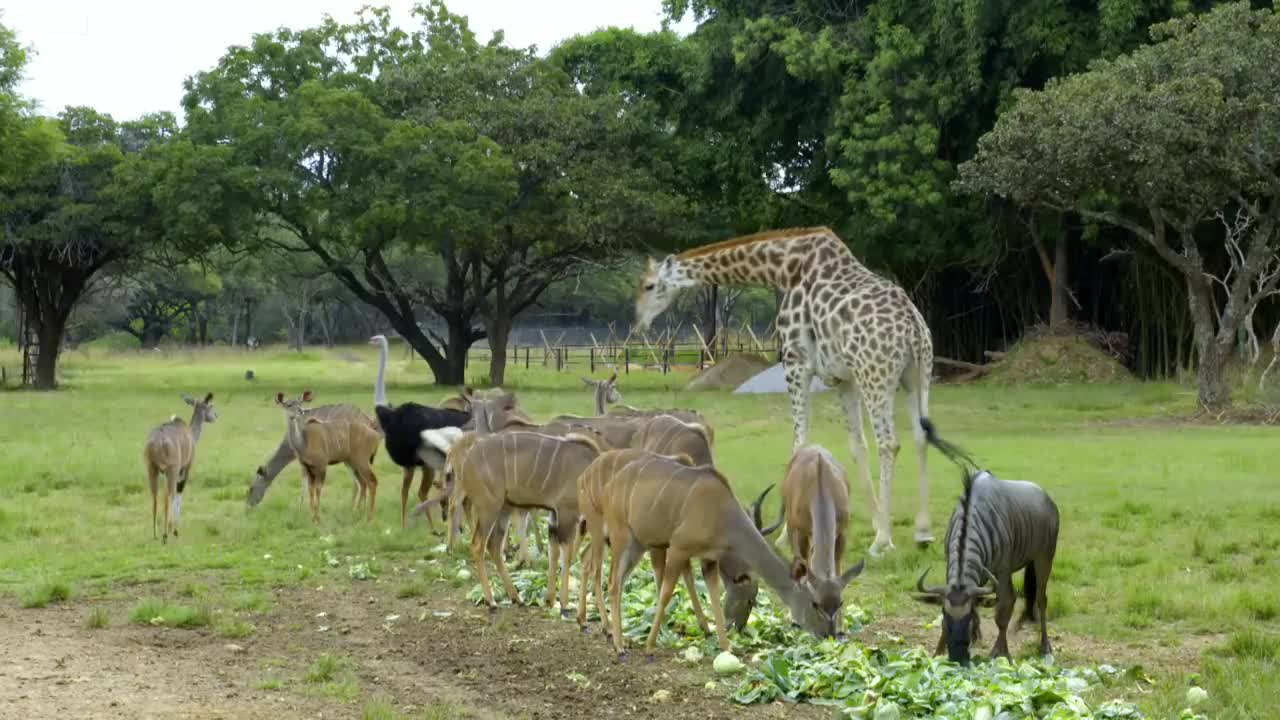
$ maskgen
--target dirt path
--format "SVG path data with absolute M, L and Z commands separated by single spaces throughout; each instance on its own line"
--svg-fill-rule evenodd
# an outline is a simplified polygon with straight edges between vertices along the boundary
M 10 603 L 0 608 L 0 716 L 77 720 L 81 718 L 249 719 L 360 718 L 366 704 L 380 698 L 407 716 L 495 718 L 551 719 L 628 718 L 660 714 L 663 718 L 827 717 L 818 707 L 780 705 L 745 708 L 728 703 L 725 685 L 709 691 L 704 684 L 714 678 L 707 661 L 695 668 L 673 662 L 669 651 L 648 664 L 638 653 L 619 665 L 600 634 L 583 635 L 575 625 L 533 608 L 503 609 L 495 623 L 447 589 L 421 599 L 389 598 L 381 588 L 288 588 L 275 592 L 271 611 L 251 617 L 257 631 L 240 641 L 221 638 L 210 628 L 180 629 L 128 624 L 129 603 L 90 601 L 38 610 L 20 610 Z M 307 683 L 306 672 L 324 652 L 340 660 L 348 686 Z M 112 626 L 91 631 L 84 620 L 95 606 L 109 610 Z M 653 700 L 657 690 L 669 691 L 669 700 Z

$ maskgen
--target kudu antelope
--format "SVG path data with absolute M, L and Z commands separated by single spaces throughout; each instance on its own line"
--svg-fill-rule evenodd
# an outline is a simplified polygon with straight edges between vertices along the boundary
M 1023 569 L 1025 608 L 1018 625 L 1027 620 L 1040 621 L 1040 655 L 1052 654 L 1046 623 L 1047 598 L 1046 590 L 1056 552 L 1060 518 L 1056 504 L 1040 486 L 1028 481 L 1003 480 L 978 467 L 963 451 L 939 439 L 931 422 L 922 421 L 927 440 L 960 466 L 964 491 L 951 516 L 946 535 L 946 585 L 925 587 L 926 569 L 917 582 L 918 600 L 942 606 L 942 631 L 934 654 L 947 650 L 949 660 L 968 666 L 970 659 L 970 646 L 979 636 L 978 602 L 995 594 L 997 635 L 990 656 L 1009 656 L 1006 631 L 1017 599 L 1012 580 L 1014 573 Z
M 610 625 L 604 601 L 604 590 L 602 586 L 602 570 L 604 550 L 608 538 L 604 521 L 603 501 L 611 482 L 623 467 L 635 462 L 642 462 L 651 457 L 662 457 L 686 466 L 695 464 L 685 453 L 664 454 L 638 448 L 604 451 L 578 478 L 579 509 L 582 518 L 579 526 L 580 536 L 590 537 L 589 554 L 582 559 L 577 620 L 583 630 L 587 630 L 587 588 L 591 585 L 602 627 L 608 634 Z M 719 565 L 720 578 L 725 584 L 725 613 L 731 626 L 741 629 L 746 626 L 759 586 L 748 573 L 749 569 L 739 558 L 726 557 Z M 690 562 L 680 570 L 699 626 L 705 635 L 710 630 L 698 596 Z M 659 547 L 649 547 L 649 552 L 656 585 L 660 588 L 666 568 L 666 549 Z
M 486 551 L 493 560 L 510 599 L 516 605 L 521 602 L 506 567 L 503 550 L 510 514 L 515 509 L 539 508 L 551 512 L 548 554 L 548 580 L 545 601 L 549 607 L 555 600 L 557 569 L 563 582 L 560 594 L 562 613 L 568 613 L 568 579 L 571 547 L 577 530 L 578 510 L 577 478 L 591 461 L 599 455 L 601 449 L 590 437 L 576 434 L 558 437 L 529 432 L 504 432 L 477 437 L 458 467 L 451 467 L 448 482 L 465 494 L 471 505 L 472 526 L 471 547 L 476 572 L 490 613 L 496 612 L 485 561 Z M 451 533 L 455 533 L 460 514 L 454 511 L 450 516 Z
M 737 501 L 725 477 L 712 466 L 687 466 L 668 458 L 653 456 L 621 467 L 603 490 L 602 504 L 606 534 L 611 544 L 610 607 L 613 641 L 620 656 L 624 654 L 620 612 L 622 586 L 643 553 L 650 548 L 666 548 L 663 579 L 646 648 L 651 653 L 674 588 L 682 569 L 694 558 L 700 558 L 716 622 L 720 648 L 730 649 L 722 606 L 718 564 L 731 559 L 740 559 L 757 577 L 771 587 L 789 609 L 794 622 L 820 637 L 825 626 L 816 615 L 817 599 L 809 588 L 793 580 L 788 564 L 773 550 L 744 508 Z
M 312 393 L 308 389 L 298 399 L 286 400 L 283 392 L 277 393 L 276 402 L 286 413 L 286 437 L 303 470 L 304 488 L 309 499 L 313 522 L 318 523 L 321 493 L 329 465 L 345 463 L 355 476 L 359 487 L 359 495 L 354 504 L 356 508 L 367 498 L 369 521 L 373 518 L 376 505 L 377 478 L 371 466 L 382 438 L 371 419 L 345 417 L 326 420 L 307 410 L 303 405 L 311 401 Z
M 249 507 L 254 507 L 260 502 L 274 480 L 296 457 L 287 429 L 276 449 L 255 471 L 255 477 L 247 494 L 246 502 Z M 331 404 L 305 408 L 308 417 L 313 418 L 329 423 L 362 423 L 379 433 L 377 424 L 357 407 L 349 404 Z M 356 505 L 364 500 L 363 486 L 359 478 L 353 476 L 353 512 Z M 309 498 L 304 475 L 301 490 L 301 503 L 305 504 Z
M 823 626 L 823 636 L 840 635 L 844 588 L 864 570 L 865 558 L 841 574 L 840 563 L 844 553 L 849 511 L 848 476 L 828 450 L 818 446 L 806 445 L 797 450 L 787 466 L 782 486 L 782 518 L 765 533 L 773 531 L 785 520 L 792 557 L 792 577 L 807 587 L 816 599 L 815 613 Z M 761 524 L 758 505 L 754 508 L 756 524 Z
M 193 408 L 191 419 L 188 423 L 175 415 L 169 421 L 154 428 L 148 435 L 144 448 L 144 458 L 152 500 L 153 520 L 153 540 L 156 532 L 159 475 L 165 475 L 165 481 L 162 543 L 166 543 L 170 531 L 177 538 L 177 525 L 180 514 L 182 494 L 185 488 L 195 456 L 195 448 L 201 436 L 204 423 L 215 423 L 217 414 L 212 405 L 213 394 L 209 392 L 200 402 L 185 394 L 180 397 Z

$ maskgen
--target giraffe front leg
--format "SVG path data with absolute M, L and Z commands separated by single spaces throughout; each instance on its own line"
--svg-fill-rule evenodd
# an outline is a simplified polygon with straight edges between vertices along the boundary
M 785 377 L 790 398 L 793 421 L 793 451 L 806 444 L 810 423 L 810 389 L 814 372 L 806 360 L 791 350 L 787 350 L 784 355 Z

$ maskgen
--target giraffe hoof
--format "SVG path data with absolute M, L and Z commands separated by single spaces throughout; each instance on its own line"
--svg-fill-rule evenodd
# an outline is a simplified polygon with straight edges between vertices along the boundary
M 888 542 L 884 543 L 873 543 L 868 550 L 868 555 L 874 559 L 878 559 L 883 557 L 888 553 L 896 549 L 892 542 Z
M 562 619 L 568 619 L 574 616 L 573 610 L 562 608 L 560 614 Z

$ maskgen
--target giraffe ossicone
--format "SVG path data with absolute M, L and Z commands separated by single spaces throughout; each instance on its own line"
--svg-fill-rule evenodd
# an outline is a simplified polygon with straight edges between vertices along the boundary
M 644 333 L 683 289 L 704 284 L 731 286 L 765 286 L 783 292 L 776 321 L 793 420 L 793 451 L 807 442 L 810 413 L 810 386 L 814 375 L 839 392 L 849 425 L 849 448 L 867 486 L 875 538 L 868 551 L 874 558 L 894 549 L 890 529 L 890 501 L 895 462 L 900 447 L 894 425 L 894 398 L 899 387 L 906 387 L 918 460 L 919 492 L 914 538 L 920 546 L 934 542 L 928 511 L 927 447 L 922 421 L 926 419 L 933 360 L 932 338 L 922 315 L 901 287 L 865 267 L 831 229 L 822 226 L 766 231 L 696 248 L 656 261 L 650 257 L 636 297 L 636 328 Z M 863 423 L 864 409 L 871 422 L 879 461 L 880 486 L 878 494 L 872 479 Z

